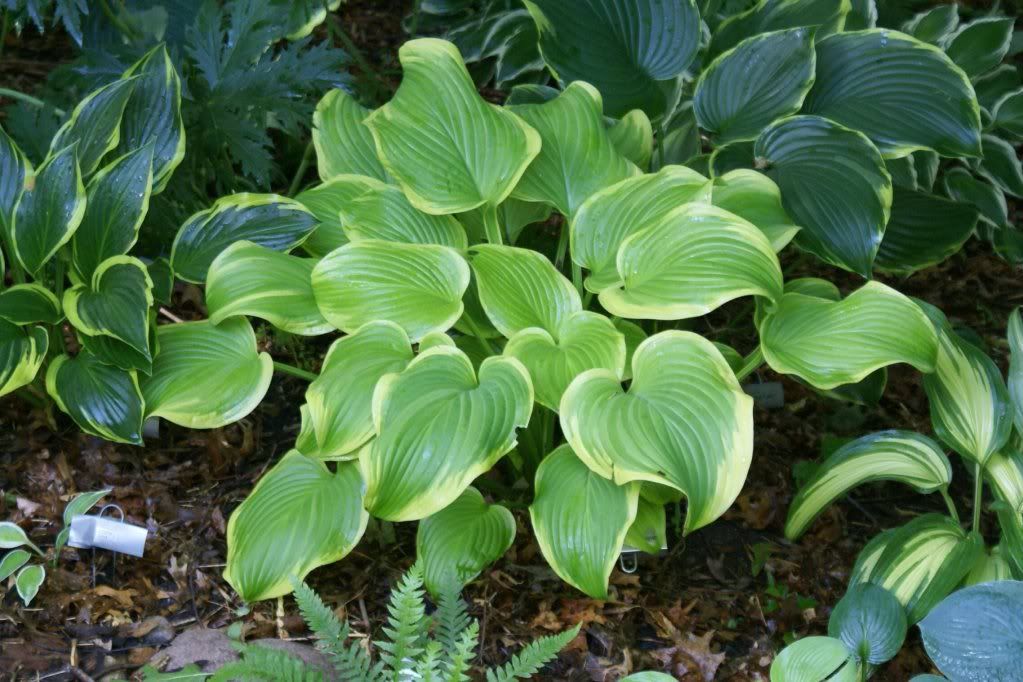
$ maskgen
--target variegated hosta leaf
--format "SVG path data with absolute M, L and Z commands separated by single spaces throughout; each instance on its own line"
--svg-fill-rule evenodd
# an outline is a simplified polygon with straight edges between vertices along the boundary
M 493 467 L 496 462 L 516 444 L 515 430 L 527 424 L 533 404 L 533 391 L 527 370 L 514 358 L 492 357 L 483 362 L 477 375 L 467 355 L 454 348 L 439 345 L 418 355 L 401 374 L 388 374 L 379 381 L 373 401 L 373 414 L 377 435 L 359 457 L 367 487 L 365 506 L 376 518 L 394 521 L 421 519 L 439 511 L 458 498 L 476 477 Z
M 29 606 L 37 594 L 45 578 L 45 569 L 43 565 L 31 564 L 23 567 L 18 573 L 16 577 L 15 584 L 18 594 L 26 606 Z
M 32 382 L 45 358 L 49 343 L 49 337 L 44 327 L 22 327 L 0 319 L 0 396 L 5 395 Z
M 957 31 L 947 38 L 945 50 L 949 58 L 954 62 L 971 78 L 981 76 L 1000 64 L 1009 51 L 1013 36 L 1014 19 L 1004 17 L 991 16 L 980 18 L 960 26 Z
M 76 142 L 78 159 L 83 176 L 90 176 L 97 168 L 104 155 L 119 144 L 121 116 L 135 85 L 135 78 L 121 78 L 92 92 L 76 106 L 70 117 L 55 134 L 50 145 L 51 152 L 55 153 Z
M 636 516 L 626 535 L 625 544 L 650 554 L 657 554 L 667 545 L 666 530 L 666 518 L 664 505 L 657 502 L 649 500 L 641 494 L 638 500 Z
M 998 128 L 1005 131 L 1018 140 L 1023 137 L 1023 90 L 1017 90 L 1000 98 L 995 105 L 992 115 Z
M 743 485 L 752 457 L 752 399 L 743 392 L 730 367 L 712 343 L 691 332 L 669 331 L 651 336 L 636 349 L 632 364 L 632 382 L 627 393 L 614 373 L 600 369 L 587 371 L 575 379 L 564 394 L 560 407 L 562 429 L 569 444 L 582 461 L 596 473 L 619 484 L 640 480 L 664 484 L 684 493 L 689 500 L 684 532 L 690 532 L 715 520 L 733 503 Z
M 368 240 L 340 247 L 323 258 L 313 269 L 312 284 L 317 303 L 323 316 L 335 327 L 350 334 L 366 323 L 375 320 L 388 320 L 400 325 L 414 343 L 430 332 L 448 330 L 463 313 L 462 297 L 469 284 L 470 274 L 468 265 L 459 253 L 446 246 L 396 243 Z
M 965 168 L 952 168 L 945 172 L 942 177 L 945 193 L 953 200 L 974 206 L 980 213 L 983 220 L 992 225 L 999 228 L 1009 225 L 1008 210 L 1005 196 L 1001 189 L 986 181 L 975 177 Z
M 143 358 L 151 361 L 154 354 L 149 343 L 149 308 L 153 305 L 152 284 L 146 266 L 136 258 L 128 256 L 114 256 L 102 262 L 93 273 L 90 284 L 77 285 L 65 292 L 63 306 L 69 321 L 78 331 L 91 336 L 108 336 L 126 344 Z
M 891 430 L 870 434 L 843 445 L 818 464 L 813 474 L 795 495 L 790 506 L 785 528 L 786 537 L 793 540 L 799 537 L 825 508 L 854 487 L 865 483 L 884 480 L 905 483 L 921 493 L 927 493 L 947 487 L 951 480 L 951 466 L 940 446 L 928 437 L 912 432 Z
M 536 473 L 534 502 L 530 507 L 530 515 L 536 539 L 547 562 L 562 579 L 593 598 L 606 600 L 608 579 L 621 551 L 626 535 L 636 516 L 640 484 L 635 482 L 619 485 L 593 471 L 576 456 L 568 445 L 561 445 L 543 459 Z
M 982 136 L 983 157 L 979 162 L 979 170 L 980 174 L 1005 193 L 1018 198 L 1023 198 L 1023 169 L 1014 147 L 1006 141 L 996 136 L 986 134 Z
M 695 114 L 701 128 L 715 134 L 718 145 L 738 140 L 754 140 L 762 129 L 775 120 L 798 112 L 808 91 L 813 84 L 816 59 L 814 49 L 814 30 L 802 27 L 754 35 L 744 40 L 735 47 L 719 56 L 703 70 L 696 85 L 693 101 Z
M 402 82 L 391 101 L 368 116 L 364 123 L 371 129 L 382 165 L 402 188 L 414 206 L 424 212 L 434 214 L 458 213 L 486 204 L 496 206 L 507 197 L 540 149 L 540 135 L 511 111 L 489 104 L 480 97 L 456 47 L 445 40 L 423 38 L 405 42 L 398 51 L 403 70 Z
M 17 549 L 6 553 L 0 561 L 0 581 L 6 581 L 10 576 L 15 574 L 20 569 L 30 560 L 31 556 L 26 550 Z
M 955 588 L 967 574 L 983 552 L 983 539 L 976 533 L 968 533 L 949 517 L 938 514 L 926 514 L 871 541 L 860 555 L 850 578 L 850 585 L 869 583 L 881 586 L 893 594 L 906 609 L 909 623 L 914 624 L 920 620 Z
M 827 118 L 864 134 L 872 140 L 885 157 L 900 157 L 919 149 L 931 149 L 943 156 L 980 156 L 980 123 L 978 106 L 968 78 L 940 49 L 896 31 L 877 29 L 837 34 L 817 42 L 816 80 L 804 104 L 804 112 Z
M 892 183 L 879 151 L 863 134 L 817 116 L 794 116 L 774 123 L 761 134 L 755 145 L 755 155 L 765 166 L 768 174 L 779 186 L 785 211 L 803 228 L 796 239 L 798 244 L 828 262 L 868 277 L 889 216 L 892 199 Z
M 591 272 L 585 282 L 586 289 L 595 293 L 621 282 L 615 260 L 620 246 L 626 238 L 660 219 L 683 203 L 692 202 L 709 203 L 711 196 L 711 183 L 705 176 L 682 166 L 665 166 L 659 172 L 632 177 L 596 193 L 581 206 L 571 224 L 571 251 L 573 260 Z
M 600 291 L 599 298 L 601 305 L 612 314 L 622 317 L 648 319 L 680 319 L 704 315 L 730 300 L 746 295 L 763 296 L 773 302 L 782 296 L 782 275 L 776 255 L 766 236 L 752 224 L 731 213 L 707 204 L 691 203 L 681 207 L 625 239 L 618 250 L 617 267 L 621 285 Z
M 932 324 L 913 301 L 891 288 L 878 282 L 870 282 L 838 302 L 798 293 L 785 293 L 774 312 L 766 316 L 760 325 L 761 346 L 766 360 L 772 369 L 783 374 L 794 374 L 817 388 L 828 389 L 862 380 L 870 373 L 884 366 L 905 362 L 925 373 L 934 371 L 937 354 L 937 338 Z
M 292 450 L 261 478 L 247 498 L 231 515 L 227 530 L 228 557 L 223 577 L 247 603 L 280 596 L 291 592 L 291 576 L 302 580 L 312 569 L 342 559 L 361 539 L 369 518 L 362 505 L 362 483 L 357 466 L 353 463 L 338 464 L 337 473 L 331 473 L 324 464 Z
M 146 408 L 146 417 L 158 416 L 188 428 L 218 428 L 247 416 L 261 401 L 269 386 L 273 371 L 272 360 L 268 354 L 258 352 L 255 335 L 246 318 L 230 318 L 217 325 L 204 321 L 161 325 L 157 330 L 158 353 L 155 357 L 151 376 L 139 377 Z
M 842 641 L 832 637 L 811 636 L 801 638 L 785 647 L 773 661 L 770 670 L 771 682 L 849 682 L 856 682 L 861 679 L 857 663 L 853 655 Z
M 879 665 L 893 658 L 901 648 L 907 632 L 907 624 L 905 610 L 896 598 L 885 589 L 873 584 L 853 585 L 836 605 L 829 619 L 828 632 L 830 636 L 841 640 L 850 652 L 854 652 L 862 665 Z
M 327 459 L 353 459 L 358 456 L 358 449 L 374 435 L 372 404 L 375 388 L 380 378 L 387 374 L 401 372 L 414 357 L 408 337 L 402 328 L 394 323 L 380 320 L 368 323 L 352 334 L 335 341 L 326 354 L 319 376 L 309 384 L 306 394 L 308 421 L 316 447 L 316 457 Z
M 1023 320 L 1020 308 L 1016 308 L 1010 315 L 1008 327 L 1007 338 L 1011 355 L 1008 376 L 1008 391 L 1012 401 L 1014 418 L 1017 430 L 1023 434 Z
M 360 188 L 352 186 L 344 177 L 340 181 L 330 180 L 299 193 L 295 199 L 313 214 L 318 224 L 302 244 L 302 249 L 310 255 L 320 258 L 350 241 L 344 231 L 340 216 L 341 205 L 357 192 Z
M 423 582 L 432 595 L 438 596 L 449 589 L 460 589 L 470 582 L 485 568 L 502 556 L 514 542 L 516 531 L 515 519 L 509 510 L 498 504 L 487 504 L 481 494 L 473 487 L 468 487 L 458 498 L 445 508 L 419 522 L 416 541 L 417 557 L 423 568 Z
M 770 242 L 775 252 L 781 251 L 796 235 L 800 228 L 796 225 L 783 208 L 781 194 L 777 185 L 767 176 L 757 171 L 746 169 L 737 169 L 713 178 L 711 203 L 752 223 L 763 232 Z
M 316 227 L 316 220 L 312 213 L 297 201 L 274 194 L 259 194 L 239 193 L 220 198 L 209 208 L 193 214 L 180 228 L 174 241 L 171 254 L 171 264 L 178 278 L 195 283 L 204 283 L 210 265 L 221 252 L 236 241 L 245 240 L 279 251 L 286 252 L 301 244 Z
M 635 109 L 630 111 L 608 128 L 607 133 L 618 152 L 644 171 L 648 171 L 653 151 L 653 131 L 650 119 L 641 109 Z
M 220 253 L 210 266 L 206 282 L 206 300 L 210 321 L 216 324 L 229 317 L 247 315 L 266 320 L 278 328 L 290 333 L 302 335 L 324 334 L 334 329 L 321 315 L 313 292 L 311 276 L 316 260 L 282 253 L 248 241 L 238 241 Z
M 359 104 L 351 95 L 340 89 L 330 90 L 318 103 L 313 116 L 312 138 L 316 153 L 318 174 L 321 180 L 325 182 L 339 175 L 356 174 L 370 177 L 386 182 L 389 177 L 377 157 L 374 141 L 369 129 L 362 123 L 371 112 Z
M 536 402 L 557 412 L 563 394 L 573 379 L 584 371 L 596 368 L 606 369 L 620 378 L 625 368 L 626 356 L 625 338 L 605 316 L 589 311 L 579 311 L 566 316 L 554 335 L 539 327 L 525 328 L 514 334 L 505 347 L 504 354 L 519 359 L 529 372 L 534 386 Z
M 933 8 L 917 13 L 902 25 L 902 31 L 922 41 L 936 45 L 940 45 L 948 35 L 954 31 L 959 23 L 958 5 L 954 3 L 940 4 Z
M 33 283 L 15 285 L 0 291 L 0 319 L 19 325 L 24 325 L 36 323 L 57 324 L 63 319 L 63 314 L 61 304 L 54 293 L 41 284 Z
M 78 340 L 83 348 L 94 355 L 103 362 L 120 368 L 127 371 L 141 372 L 148 375 L 152 370 L 152 355 L 159 351 L 156 336 L 157 323 L 155 309 L 150 308 L 148 323 L 148 348 L 142 353 L 126 343 L 108 335 L 97 335 L 93 336 L 83 333 L 77 335 Z
M 582 202 L 596 192 L 638 172 L 637 168 L 616 149 L 605 129 L 601 94 L 592 86 L 580 80 L 572 83 L 554 99 L 540 104 L 517 105 L 510 108 L 539 133 L 542 143 L 539 154 L 529 165 L 512 192 L 516 198 L 528 201 L 548 203 L 568 218 L 572 217 Z
M 4 129 L 0 125 L 0 236 L 4 245 L 11 249 L 11 228 L 16 205 L 24 190 L 25 179 L 32 176 L 32 166 L 13 140 L 9 137 Z M 15 257 L 11 252 L 10 257 Z
M 46 389 L 61 410 L 68 414 L 83 431 L 110 441 L 142 445 L 143 400 L 135 374 L 104 363 L 89 352 L 81 352 L 74 358 L 64 355 L 58 357 L 50 364 L 46 377 Z
M 850 0 L 761 0 L 744 12 L 729 17 L 716 28 L 709 49 L 709 56 L 713 57 L 733 47 L 748 37 L 771 31 L 800 27 L 816 27 L 816 36 L 818 40 L 837 31 L 842 31 L 851 8 Z
M 940 439 L 962 456 L 983 466 L 989 457 L 1003 447 L 1010 437 L 1013 419 L 1011 401 L 1000 370 L 984 352 L 958 335 L 941 312 L 929 304 L 921 304 L 924 310 L 930 317 L 938 336 L 938 350 L 934 373 L 923 376 L 923 383 L 930 406 L 931 419 L 935 432 Z

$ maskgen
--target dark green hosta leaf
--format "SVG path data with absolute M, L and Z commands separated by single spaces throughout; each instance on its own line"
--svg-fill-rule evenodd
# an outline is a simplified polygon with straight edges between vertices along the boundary
M 814 81 L 815 56 L 813 29 L 795 28 L 758 35 L 745 40 L 732 49 L 720 55 L 702 72 L 694 93 L 694 111 L 700 127 L 714 134 L 719 144 L 740 140 L 754 140 L 768 124 L 779 118 L 797 113 Z
M 10 232 L 16 204 L 22 194 L 26 177 L 31 177 L 32 173 L 31 164 L 4 129 L 0 126 L 0 233 L 4 245 L 10 247 Z
M 691 101 L 682 101 L 665 126 L 663 141 L 658 144 L 655 150 L 656 154 L 652 159 L 651 170 L 659 170 L 669 165 L 686 165 L 689 160 L 699 155 L 702 147 L 701 133 L 697 124 Z
M 49 337 L 44 327 L 22 327 L 0 319 L 0 396 L 5 395 L 31 382 L 35 377 L 46 355 L 49 343 Z
M 869 275 L 887 223 L 892 199 L 891 180 L 878 150 L 863 134 L 817 116 L 795 116 L 777 122 L 765 130 L 756 142 L 755 155 L 766 165 L 767 173 L 779 186 L 784 207 L 802 229 L 796 239 L 798 244 L 828 262 L 865 276 Z
M 988 73 L 974 80 L 974 89 L 981 107 L 993 112 L 999 100 L 1020 89 L 1023 84 L 1023 80 L 1017 67 L 1011 64 L 1002 64 Z
M 931 194 L 896 187 L 890 217 L 875 264 L 877 269 L 902 274 L 908 274 L 941 262 L 959 251 L 972 234 L 979 218 L 977 211 L 969 204 L 948 200 Z
M 316 221 L 312 213 L 297 201 L 273 194 L 238 193 L 218 199 L 211 208 L 200 211 L 190 217 L 179 230 L 172 247 L 171 264 L 178 278 L 195 283 L 204 283 L 210 265 L 219 253 L 236 241 L 245 240 L 279 251 L 289 251 L 303 242 L 316 227 Z
M 164 45 L 158 45 L 145 55 L 125 72 L 124 78 L 136 76 L 133 80 L 133 90 L 123 112 L 118 149 L 119 154 L 137 150 L 149 144 L 153 144 L 153 194 L 162 191 L 170 179 L 171 175 L 183 158 L 185 151 L 185 131 L 181 115 L 181 82 L 172 61 Z
M 850 10 L 847 16 L 844 28 L 845 31 L 855 31 L 876 28 L 878 16 L 877 3 L 873 0 L 851 0 L 850 5 Z
M 1003 97 L 995 104 L 992 115 L 996 127 L 1009 133 L 1018 140 L 1023 137 L 1023 90 L 1018 90 Z
M 509 195 L 528 165 L 540 150 L 540 136 L 511 111 L 487 103 L 480 97 L 455 46 L 444 40 L 425 38 L 406 42 L 398 51 L 403 70 L 402 82 L 391 101 L 364 119 L 373 135 L 379 157 L 384 167 L 398 183 L 414 206 L 426 213 L 441 214 L 462 212 L 484 205 L 496 206 Z
M 288 3 L 281 3 L 290 6 L 285 26 L 287 40 L 298 40 L 307 36 L 318 26 L 326 20 L 328 11 L 335 12 L 341 4 L 341 0 L 294 0 Z
M 140 385 L 145 401 L 147 417 L 158 416 L 188 428 L 217 428 L 245 417 L 257 406 L 267 391 L 273 372 L 272 360 L 268 354 L 258 352 L 255 334 L 246 318 L 230 318 L 217 325 L 204 321 L 161 325 L 157 330 L 159 352 L 155 357 L 151 376 L 140 377 Z
M 37 323 L 57 324 L 64 318 L 60 302 L 50 290 L 38 283 L 15 285 L 0 291 L 0 318 L 17 325 L 25 325 Z
M 25 190 L 18 201 L 11 231 L 13 251 L 27 272 L 35 276 L 62 246 L 68 242 L 81 222 L 86 206 L 86 194 L 76 157 L 75 146 L 70 146 L 48 157 L 34 174 L 25 178 Z
M 812 636 L 801 638 L 784 648 L 774 660 L 770 669 L 770 682 L 849 682 L 856 682 L 861 679 L 855 658 L 841 640 L 832 637 Z
M 1008 210 L 1005 197 L 1002 190 L 986 181 L 976 178 L 967 170 L 963 168 L 953 168 L 943 174 L 943 183 L 946 194 L 954 200 L 974 206 L 980 213 L 981 218 L 992 225 L 999 228 L 1008 225 Z
M 653 131 L 651 122 L 647 114 L 640 109 L 634 109 L 610 126 L 607 130 L 608 135 L 618 152 L 634 163 L 642 170 L 648 171 L 653 151 Z
M 156 301 L 162 304 L 169 305 L 171 301 L 174 285 L 174 275 L 169 260 L 163 257 L 158 257 L 147 264 L 147 268 L 150 278 L 153 283 L 153 294 Z
M 299 193 L 295 199 L 312 213 L 318 223 L 306 240 L 302 242 L 302 249 L 313 257 L 321 258 L 337 248 L 350 242 L 344 231 L 340 216 L 341 207 L 359 192 L 361 188 L 352 184 L 346 176 L 330 180 Z
M 886 168 L 891 176 L 894 187 L 900 187 L 912 190 L 917 188 L 917 176 L 916 167 L 913 161 L 912 154 L 894 159 L 885 159 Z
M 664 505 L 658 502 L 649 500 L 641 494 L 638 501 L 636 516 L 626 535 L 625 544 L 650 554 L 657 554 L 667 545 L 666 528 L 666 517 Z
M 899 157 L 918 149 L 931 149 L 944 156 L 980 156 L 980 121 L 978 107 L 968 78 L 940 49 L 899 32 L 877 29 L 868 31 L 837 34 L 817 42 L 816 80 L 804 104 L 805 112 L 825 117 L 866 134 L 886 157 Z
M 756 167 L 756 160 L 754 156 L 754 143 L 750 141 L 737 141 L 717 148 L 709 155 L 708 164 L 710 176 L 716 178 L 738 169 L 751 169 Z
M 83 352 L 73 358 L 63 355 L 57 358 L 50 364 L 46 378 L 46 388 L 62 411 L 68 414 L 83 431 L 110 441 L 142 445 L 143 400 L 135 374 L 104 363 L 88 352 Z
M 901 648 L 907 632 L 907 624 L 905 611 L 897 599 L 885 589 L 871 584 L 853 585 L 835 607 L 829 620 L 828 632 L 830 636 L 841 640 L 849 650 L 856 653 L 862 665 L 879 665 L 892 659 Z
M 1023 198 L 1023 169 L 1014 147 L 1004 140 L 994 135 L 984 135 L 982 139 L 984 158 L 979 161 L 979 169 L 981 174 L 1006 193 L 1018 198 Z
M 367 176 L 386 182 L 389 177 L 378 159 L 372 135 L 363 122 L 371 112 L 359 104 L 351 95 L 340 89 L 333 89 L 319 101 L 313 116 L 312 137 L 316 152 L 318 173 L 323 182 L 343 174 L 355 174 Z
M 946 37 L 954 31 L 959 24 L 958 3 L 949 3 L 947 4 L 940 4 L 935 7 L 916 14 L 902 26 L 902 31 L 922 41 L 940 46 Z
M 737 169 L 714 178 L 711 203 L 752 223 L 763 232 L 776 252 L 780 251 L 793 239 L 800 229 L 788 215 L 783 207 L 781 194 L 777 185 L 767 176 L 754 170 Z
M 1014 19 L 1001 17 L 983 17 L 963 25 L 953 34 L 946 39 L 946 53 L 969 77 L 974 78 L 984 74 L 999 65 L 1008 52 L 1012 38 Z
M 302 579 L 315 568 L 341 559 L 359 542 L 369 519 L 362 505 L 362 483 L 357 466 L 353 463 L 338 464 L 337 473 L 331 473 L 324 464 L 292 450 L 261 478 L 250 494 L 231 515 L 227 530 L 228 557 L 223 577 L 247 603 L 284 595 L 292 591 L 291 577 Z
M 71 241 L 72 263 L 76 275 L 83 281 L 88 281 L 101 262 L 111 257 L 126 254 L 137 241 L 140 227 L 148 211 L 153 179 L 152 169 L 153 149 L 149 144 L 115 160 L 97 173 L 86 188 L 87 201 L 84 216 Z
M 571 384 L 562 399 L 560 421 L 565 437 L 578 457 L 594 472 L 621 485 L 637 480 L 664 484 L 688 496 L 686 534 L 717 519 L 733 502 L 743 485 L 752 455 L 752 399 L 743 392 L 730 367 L 712 343 L 691 332 L 669 331 L 653 335 L 637 347 L 632 363 L 632 383 L 626 393 L 617 374 L 601 369 L 585 372 Z M 692 394 L 701 394 L 701 401 L 691 401 Z
M 768 32 L 801 27 L 816 27 L 816 37 L 820 39 L 843 28 L 851 6 L 849 0 L 761 0 L 748 10 L 727 18 L 715 31 L 708 52 L 711 57 L 718 55 L 750 37 Z
M 924 646 L 937 667 L 952 680 L 1008 681 L 1018 678 L 1023 657 L 1023 583 L 1016 581 L 1001 581 L 967 587 L 951 595 L 935 608 L 920 624 Z
M 1014 412 L 1014 418 L 1017 429 L 1023 434 L 1023 318 L 1019 307 L 1010 314 L 1008 325 L 1007 338 L 1011 355 L 1007 382 L 1009 394 L 1011 398 Z
M 365 506 L 376 518 L 394 521 L 422 519 L 435 513 L 457 499 L 476 477 L 493 467 L 515 444 L 515 431 L 527 425 L 533 404 L 533 391 L 527 370 L 514 358 L 490 357 L 483 362 L 477 374 L 467 356 L 451 346 L 436 346 L 420 354 L 402 373 L 386 375 L 378 384 L 372 405 L 377 436 L 360 456 L 360 464 L 367 487 Z
M 156 333 L 157 326 L 155 309 L 150 309 L 148 322 L 149 336 L 148 348 L 145 352 L 141 352 L 129 345 L 111 336 L 103 335 L 90 336 L 82 332 L 76 336 L 82 347 L 105 363 L 115 366 L 127 371 L 134 371 L 149 375 L 152 370 L 152 360 L 151 356 L 158 352 Z
M 123 112 L 135 85 L 135 78 L 122 78 L 102 87 L 91 93 L 76 106 L 68 121 L 61 126 L 51 142 L 50 151 L 55 152 L 77 142 L 78 159 L 83 176 L 89 177 L 98 167 L 105 154 L 117 146 L 120 138 L 120 126 Z
M 700 40 L 700 17 L 695 1 L 688 0 L 579 0 L 570 4 L 555 0 L 524 0 L 538 27 L 540 52 L 562 85 L 579 80 L 593 84 L 603 94 L 606 114 L 618 118 L 633 109 L 642 109 L 653 120 L 670 112 L 675 103 L 678 77 L 688 68 L 696 55 Z
M 416 536 L 417 559 L 422 565 L 424 583 L 432 595 L 437 596 L 450 589 L 460 589 L 470 582 L 485 568 L 502 556 L 514 542 L 516 531 L 515 519 L 507 508 L 497 504 L 489 505 L 475 488 L 469 487 L 448 506 L 420 522 Z
M 926 191 L 933 191 L 940 167 L 940 156 L 935 152 L 927 150 L 918 150 L 911 155 L 917 184 L 917 188 Z

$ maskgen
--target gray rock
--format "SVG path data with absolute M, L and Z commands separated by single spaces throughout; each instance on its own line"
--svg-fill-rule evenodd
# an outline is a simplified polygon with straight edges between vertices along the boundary
M 162 669 L 169 672 L 180 670 L 189 664 L 196 664 L 204 672 L 213 672 L 227 664 L 238 660 L 239 656 L 225 630 L 196 627 L 184 631 L 175 638 L 169 647 L 161 651 L 153 658 L 152 663 L 162 663 Z M 323 671 L 326 680 L 337 682 L 339 679 L 328 657 L 310 645 L 269 638 L 248 642 L 249 644 L 282 650 Z

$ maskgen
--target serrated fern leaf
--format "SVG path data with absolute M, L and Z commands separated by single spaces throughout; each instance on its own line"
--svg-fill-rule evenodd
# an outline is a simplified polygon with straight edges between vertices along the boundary
M 470 625 L 471 620 L 468 615 L 465 601 L 461 598 L 460 593 L 456 586 L 452 585 L 444 588 L 439 596 L 437 611 L 434 615 L 434 636 L 440 644 L 442 654 L 446 660 L 450 660 L 460 641 L 463 633 Z
M 323 682 L 324 678 L 322 672 L 305 664 L 302 660 L 287 652 L 270 648 L 250 645 L 243 645 L 239 647 L 242 657 L 240 661 L 223 666 L 210 678 L 210 682 L 227 682 L 231 681 L 242 682 Z
M 468 673 L 471 667 L 471 661 L 475 653 L 478 641 L 478 623 L 473 620 L 467 628 L 463 630 L 454 646 L 449 652 L 449 659 L 446 664 L 446 682 L 466 682 L 470 679 Z
M 415 667 L 415 679 L 419 682 L 440 682 L 441 678 L 441 647 L 438 641 L 431 641 L 426 646 L 423 653 Z
M 383 628 L 387 639 L 375 643 L 383 652 L 381 656 L 388 669 L 392 671 L 394 680 L 414 679 L 414 662 L 423 652 L 422 642 L 425 632 L 426 617 L 422 576 L 418 567 L 414 566 L 402 579 L 398 586 L 393 590 L 388 608 L 388 626 Z
M 504 666 L 486 671 L 487 682 L 510 682 L 517 679 L 526 679 L 536 673 L 547 663 L 555 658 L 559 651 L 567 645 L 579 632 L 579 625 L 570 630 L 551 636 L 541 638 L 527 645 Z

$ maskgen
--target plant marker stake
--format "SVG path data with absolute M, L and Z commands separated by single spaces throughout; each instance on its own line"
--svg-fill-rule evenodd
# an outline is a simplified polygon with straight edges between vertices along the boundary
M 148 532 L 146 528 L 126 523 L 123 509 L 115 504 L 107 504 L 95 515 L 79 515 L 72 518 L 68 542 L 68 546 L 83 549 L 92 549 L 92 585 L 96 586 L 96 575 L 95 552 L 96 548 L 111 550 L 113 554 L 112 565 L 115 573 L 117 553 L 122 553 L 137 557 L 142 557 Z M 120 514 L 120 521 L 104 515 L 109 508 Z
M 622 571 L 628 574 L 632 574 L 636 572 L 638 568 L 638 556 L 641 550 L 635 547 L 628 545 L 623 545 L 619 559 L 619 565 Z M 666 544 L 661 546 L 661 552 L 667 551 L 668 547 Z

